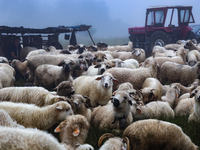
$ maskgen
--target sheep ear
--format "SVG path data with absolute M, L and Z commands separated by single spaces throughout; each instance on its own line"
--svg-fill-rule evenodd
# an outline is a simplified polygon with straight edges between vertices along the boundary
M 86 103 L 83 104 L 88 105 L 85 107 L 89 108 L 92 107 L 91 103 L 90 102 L 90 98 L 86 96 L 82 96 L 86 99 Z
M 138 113 L 142 113 L 142 111 L 138 106 L 136 109 Z
M 112 79 L 113 81 L 118 83 L 117 78 L 116 80 L 113 76 Z
M 61 131 L 60 126 L 57 126 L 54 131 L 56 133 L 60 133 L 60 129 Z
M 63 59 L 58 65 L 58 66 L 62 66 L 65 62 Z
M 84 57 L 80 55 L 78 58 L 79 60 L 79 58 L 83 58 Z
M 93 67 L 96 68 L 97 68 L 101 66 L 101 64 L 97 64 L 97 65 Z
M 197 90 L 195 90 L 193 91 L 192 92 L 190 95 L 190 98 L 193 98 L 197 92 Z
M 75 137 L 79 135 L 80 131 L 79 129 L 74 129 L 73 133 L 73 137 L 74 135 Z
M 98 81 L 102 79 L 102 76 L 98 77 L 94 80 L 98 80 Z

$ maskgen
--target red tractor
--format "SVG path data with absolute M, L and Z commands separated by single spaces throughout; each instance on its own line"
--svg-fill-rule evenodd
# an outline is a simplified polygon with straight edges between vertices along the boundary
M 191 31 L 193 29 L 187 24 L 191 23 L 195 23 L 194 18 L 192 12 L 192 6 L 159 6 L 155 7 L 149 7 L 146 11 L 146 16 L 145 27 L 133 27 L 128 29 L 130 35 L 129 38 L 133 43 L 134 47 L 140 47 L 146 50 L 146 54 L 148 57 L 151 53 L 152 48 L 156 45 L 165 46 L 165 45 L 170 43 L 174 43 L 179 40 L 196 39 L 196 38 L 195 34 Z

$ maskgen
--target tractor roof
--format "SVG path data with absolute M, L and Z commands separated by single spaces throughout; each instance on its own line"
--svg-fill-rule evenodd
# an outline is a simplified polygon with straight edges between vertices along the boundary
M 156 8 L 160 9 L 164 8 L 162 9 L 167 9 L 178 8 L 176 9 L 183 8 L 192 8 L 192 6 L 176 5 L 174 6 L 151 6 L 148 8 L 146 9 L 158 9 Z

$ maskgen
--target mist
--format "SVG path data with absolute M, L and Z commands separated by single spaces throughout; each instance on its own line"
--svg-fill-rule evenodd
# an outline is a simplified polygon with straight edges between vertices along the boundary
M 199 12 L 200 1 L 196 0 L 175 0 L 177 1 L 170 0 L 166 1 L 160 0 L 150 0 L 152 1 L 142 0 L 139 1 L 135 0 L 33 0 L 0 0 L 0 14 L 1 22 L 0 26 L 2 25 L 14 27 L 18 27 L 22 26 L 26 28 L 42 28 L 64 26 L 72 26 L 84 24 L 87 25 L 92 25 L 90 31 L 93 38 L 96 43 L 100 41 L 109 40 L 113 39 L 117 43 L 123 44 L 124 42 L 128 43 L 128 28 L 138 26 L 144 26 L 145 22 L 145 16 L 146 10 L 149 6 L 168 5 L 189 5 L 193 6 L 193 13 L 195 20 L 196 24 L 200 24 L 200 19 L 198 16 Z M 81 32 L 77 33 L 77 43 L 86 42 L 83 44 L 92 44 L 92 43 L 87 32 Z M 63 34 L 60 38 L 61 43 L 66 43 L 66 41 L 63 41 Z M 123 39 L 121 41 L 118 39 Z

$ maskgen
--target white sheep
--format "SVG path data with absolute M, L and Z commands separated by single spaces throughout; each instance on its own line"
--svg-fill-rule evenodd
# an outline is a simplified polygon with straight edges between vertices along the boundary
M 15 71 L 12 67 L 5 63 L 0 63 L 0 89 L 5 88 L 3 87 L 7 87 L 14 86 L 15 76 Z
M 118 51 L 122 51 L 131 52 L 133 47 L 133 44 L 130 40 L 127 45 L 118 45 L 114 46 L 114 49 Z
M 189 52 L 187 56 L 188 64 L 188 65 L 193 66 L 199 61 L 200 61 L 200 52 L 196 50 L 193 50 Z
M 41 130 L 46 130 L 53 126 L 53 125 L 62 121 L 66 119 L 68 116 L 73 114 L 73 112 L 69 103 L 65 102 L 58 102 L 52 105 L 50 105 L 43 107 L 39 107 L 33 104 L 18 103 L 8 102 L 0 102 L 0 109 L 4 109 L 10 116 L 11 118 L 15 120 L 21 125 L 22 125 L 27 128 L 29 127 L 32 128 L 37 128 Z
M 173 110 L 167 102 L 158 101 L 154 101 L 149 103 L 145 105 L 138 104 L 140 105 L 138 105 L 133 107 L 132 110 L 132 114 L 134 118 L 139 119 L 152 119 L 169 118 L 174 118 L 174 112 Z
M 147 78 L 144 82 L 142 87 L 141 92 L 143 96 L 143 101 L 145 104 L 150 102 L 153 101 L 161 100 L 162 92 L 162 85 L 158 79 L 154 78 Z
M 113 90 L 115 91 L 117 86 L 122 83 L 126 82 L 130 82 L 136 90 L 137 89 L 141 89 L 142 87 L 143 82 L 147 79 L 146 78 L 152 77 L 156 77 L 157 73 L 157 64 L 154 60 L 153 62 L 150 66 L 146 67 L 147 68 L 141 67 L 136 69 L 120 68 L 112 68 L 105 71 L 112 74 L 114 78 L 116 78 L 118 82 L 116 83 L 114 83 Z
M 190 96 L 191 98 L 194 97 L 194 101 L 195 99 L 193 110 L 190 115 L 188 119 L 188 121 L 191 121 L 200 122 L 200 86 L 197 87 L 197 88 L 192 91 Z
M 139 64 L 137 60 L 135 59 L 126 59 L 128 60 L 120 61 L 115 61 L 115 67 L 123 68 L 127 68 L 134 69 L 139 68 Z M 115 58 L 114 60 L 116 60 Z M 120 60 L 119 58 L 118 60 Z
M 80 94 L 89 97 L 91 101 L 90 102 L 92 107 L 98 106 L 99 104 L 101 105 L 105 105 L 108 103 L 109 99 L 112 95 L 112 91 L 113 81 L 117 81 L 116 80 L 110 73 L 103 73 L 102 75 L 98 76 L 81 76 L 77 78 L 73 81 L 73 85 L 75 90 L 75 94 Z
M 90 126 L 89 122 L 87 120 L 84 116 L 80 115 L 71 115 L 73 116 L 69 116 L 56 127 L 54 131 L 55 133 L 59 133 L 59 135 L 61 143 L 66 143 L 64 144 L 69 145 L 75 149 L 77 144 L 84 144 L 86 140 Z
M 0 56 L 0 63 L 5 63 L 9 64 L 9 62 L 7 58 L 2 56 Z
M 57 86 L 63 81 L 68 81 L 73 82 L 73 79 L 71 75 L 71 66 L 76 64 L 72 61 L 68 62 L 64 61 L 62 61 L 58 66 L 46 64 L 38 66 L 36 70 L 35 69 L 35 74 L 34 85 L 37 86 L 41 86 L 49 90 L 51 90 L 55 88 Z
M 28 128 L 24 129 L 8 127 L 4 127 L 0 126 L 0 131 L 1 129 L 0 136 L 0 149 L 3 150 L 14 150 L 18 149 L 23 150 L 66 150 L 64 146 L 65 145 L 60 144 L 57 139 L 50 134 L 46 133 L 46 132 L 35 129 Z
M 50 92 L 42 87 L 8 87 L 0 90 L 0 101 L 7 101 L 19 103 L 23 103 L 34 104 L 40 107 L 53 104 L 59 101 L 65 101 L 65 98 L 61 96 L 51 94 Z
M 102 129 L 108 128 L 109 129 L 122 129 L 129 125 L 131 122 L 132 124 L 133 118 L 131 113 L 132 97 L 129 96 L 129 92 L 123 91 L 119 91 L 112 96 L 112 101 L 108 103 L 108 104 L 104 106 L 95 107 L 92 113 L 92 117 L 91 124 L 94 126 L 96 126 Z
M 0 126 L 14 127 L 21 128 L 25 128 L 25 127 L 19 124 L 17 124 L 17 122 L 10 117 L 7 112 L 2 109 L 0 109 Z
M 187 85 L 193 83 L 195 79 L 199 76 L 200 68 L 200 62 L 198 62 L 192 67 L 188 65 L 181 65 L 177 63 L 170 62 L 166 62 L 161 66 L 160 73 L 160 80 L 162 84 L 166 84 L 167 81 L 174 82 L 178 82 L 183 85 Z

